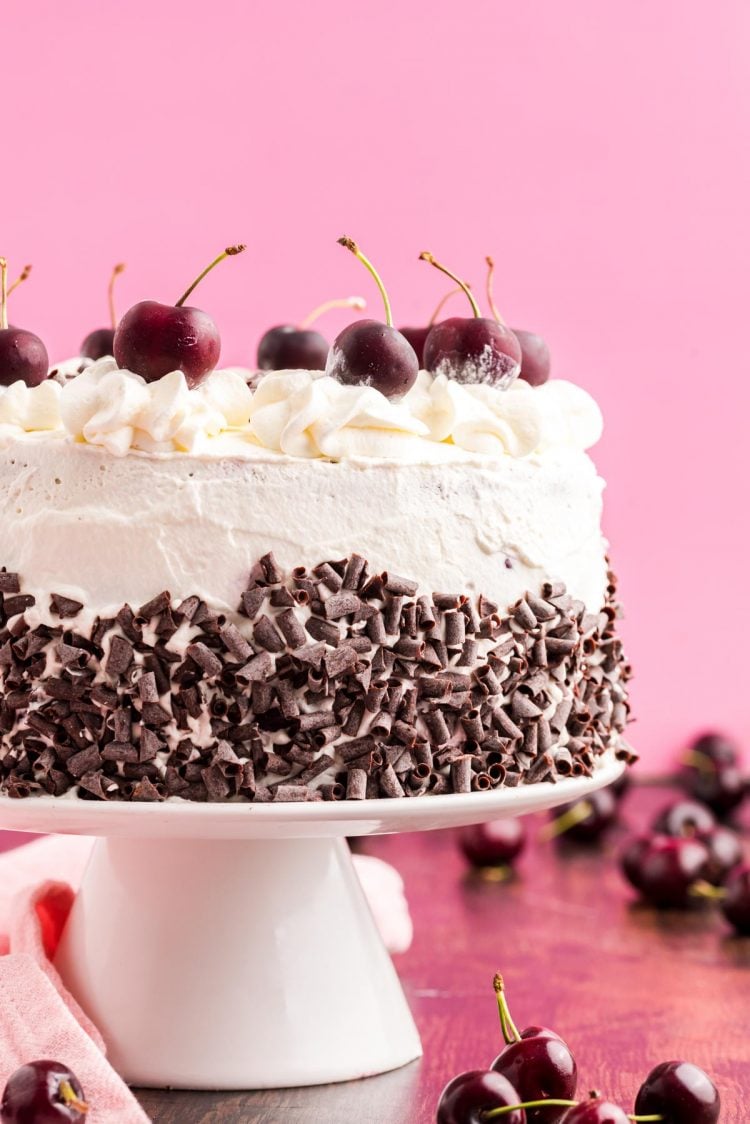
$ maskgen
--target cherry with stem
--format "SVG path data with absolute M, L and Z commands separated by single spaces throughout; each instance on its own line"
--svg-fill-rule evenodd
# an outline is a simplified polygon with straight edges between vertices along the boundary
M 541 385 L 549 379 L 551 366 L 550 350 L 544 339 L 536 333 L 527 330 L 514 328 L 512 330 L 522 348 L 521 368 L 519 377 L 533 386 Z M 492 257 L 486 256 L 487 269 L 486 288 L 488 304 L 493 315 L 500 324 L 506 324 L 495 304 L 493 291 L 494 261 Z
M 114 339 L 117 326 L 117 319 L 114 298 L 114 290 L 116 279 L 126 268 L 125 263 L 118 263 L 113 267 L 107 289 L 109 313 L 110 313 L 110 327 L 102 328 L 94 330 L 87 335 L 82 344 L 80 353 L 82 357 L 95 361 L 106 356 L 112 356 L 114 352 Z
M 318 306 L 297 325 L 289 324 L 279 325 L 267 330 L 259 342 L 257 354 L 257 365 L 260 370 L 267 371 L 294 370 L 325 370 L 329 347 L 327 340 L 320 332 L 311 329 L 311 325 L 322 315 L 336 308 L 349 308 L 361 311 L 367 306 L 363 297 L 355 296 L 329 300 Z
M 442 296 L 426 326 L 420 327 L 400 327 L 400 331 L 408 340 L 414 349 L 421 367 L 423 366 L 424 348 L 426 340 L 440 313 L 445 305 L 453 296 L 463 292 L 462 287 L 455 287 Z
M 0 386 L 9 386 L 18 381 L 22 381 L 29 387 L 35 386 L 46 380 L 49 370 L 49 359 L 45 345 L 37 335 L 24 329 L 8 325 L 7 303 L 9 294 L 27 279 L 31 271 L 31 266 L 26 266 L 9 288 L 7 278 L 8 270 L 7 261 L 3 256 L 0 260 Z

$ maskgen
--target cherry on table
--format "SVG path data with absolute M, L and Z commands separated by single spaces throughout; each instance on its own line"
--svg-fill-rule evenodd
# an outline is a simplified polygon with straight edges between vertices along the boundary
M 704 804 L 691 800 L 678 800 L 664 807 L 654 820 L 653 829 L 656 833 L 677 837 L 682 836 L 693 836 L 701 832 L 707 832 L 716 826 L 716 820 L 710 809 Z
M 385 323 L 367 319 L 356 321 L 346 327 L 336 338 L 329 351 L 325 369 L 327 375 L 346 385 L 373 387 L 389 398 L 401 397 L 414 385 L 419 372 L 419 364 L 414 350 L 408 340 L 394 327 L 390 302 L 382 280 L 372 264 L 350 237 L 340 237 L 337 242 L 353 253 L 368 270 L 378 286 L 385 307 Z
M 329 349 L 329 343 L 322 334 L 310 327 L 323 313 L 335 308 L 352 308 L 362 311 L 366 306 L 365 300 L 359 296 L 330 300 L 319 306 L 297 325 L 286 324 L 273 327 L 266 331 L 259 343 L 257 353 L 257 366 L 262 371 L 301 370 L 325 370 Z
M 653 905 L 664 908 L 683 908 L 695 901 L 694 888 L 697 883 L 705 878 L 709 862 L 709 854 L 705 845 L 699 840 L 694 838 L 653 835 L 630 843 L 622 856 L 621 865 L 626 876 L 633 886 Z
M 244 244 L 226 248 L 198 276 L 173 306 L 149 300 L 139 302 L 125 313 L 116 330 L 114 340 L 114 356 L 119 367 L 140 375 L 150 383 L 176 370 L 181 370 L 191 388 L 196 386 L 216 367 L 220 352 L 220 338 L 217 326 L 208 314 L 194 307 L 185 306 L 184 302 L 207 273 L 226 258 L 237 255 L 245 249 Z
M 722 885 L 731 871 L 741 863 L 743 856 L 743 848 L 739 835 L 729 828 L 723 825 L 717 825 L 708 830 L 698 832 L 696 837 L 706 846 L 709 858 L 705 876 L 708 881 L 715 885 Z
M 747 794 L 747 783 L 737 765 L 724 763 L 704 757 L 704 764 L 690 764 L 682 771 L 687 789 L 693 797 L 707 805 L 719 818 L 723 818 L 739 807 Z M 692 758 L 698 758 L 698 754 L 692 754 Z
M 519 1103 L 534 1102 L 549 1099 L 570 1101 L 574 1098 L 577 1082 L 577 1065 L 569 1047 L 555 1032 L 545 1027 L 531 1026 L 519 1032 L 511 1016 L 504 989 L 504 980 L 498 973 L 493 980 L 505 1046 L 491 1064 L 491 1070 L 503 1075 L 519 1093 Z M 555 1124 L 562 1114 L 564 1106 L 536 1106 L 525 1109 L 529 1124 Z
M 451 1080 L 442 1091 L 437 1107 L 436 1124 L 486 1124 L 492 1109 L 519 1104 L 519 1094 L 509 1081 L 500 1074 L 492 1071 L 473 1070 L 460 1074 Z M 522 1108 L 506 1113 L 500 1118 L 508 1124 L 526 1124 L 527 1116 Z
M 704 1071 L 694 1064 L 682 1061 L 662 1062 L 654 1068 L 639 1089 L 635 1103 L 635 1116 L 661 1115 L 663 1124 L 716 1124 L 720 1110 L 720 1096 L 714 1083 Z
M 467 860 L 476 868 L 500 868 L 510 866 L 523 850 L 526 842 L 526 830 L 522 820 L 517 817 L 472 825 L 461 829 L 459 836 L 459 845 Z
M 25 266 L 19 277 L 8 288 L 7 281 L 7 260 L 0 257 L 0 386 L 9 386 L 18 381 L 23 381 L 29 387 L 35 386 L 46 380 L 49 369 L 49 358 L 45 345 L 36 334 L 21 328 L 8 325 L 7 310 L 7 298 L 30 274 L 31 266 Z
M 725 885 L 725 892 L 721 905 L 724 916 L 739 934 L 745 936 L 750 936 L 750 865 L 744 865 L 733 870 L 727 879 Z
M 698 754 L 722 765 L 737 765 L 739 758 L 739 749 L 737 744 L 731 737 L 716 731 L 708 731 L 695 738 L 688 749 L 688 760 L 692 754 Z
M 470 384 L 484 384 L 505 390 L 514 380 L 520 371 L 521 359 L 521 347 L 512 331 L 503 323 L 482 316 L 478 305 L 468 285 L 434 258 L 430 252 L 423 252 L 419 257 L 444 273 L 461 286 L 469 301 L 473 312 L 473 318 L 452 317 L 434 325 L 427 337 L 424 347 L 424 368 L 433 375 L 442 374 L 458 382 Z
M 617 797 L 609 786 L 593 792 L 583 799 L 568 805 L 563 805 L 554 815 L 544 834 L 547 838 L 560 837 L 580 843 L 588 844 L 597 842 L 605 831 L 611 827 L 617 820 L 619 808 Z
M 37 1060 L 22 1066 L 13 1073 L 8 1080 L 0 1104 L 0 1121 L 4 1124 L 76 1124 L 85 1120 L 89 1108 L 80 1082 L 66 1065 L 52 1060 Z
M 566 1110 L 560 1121 L 560 1124 L 630 1124 L 630 1118 L 624 1109 L 610 1101 L 596 1096 Z
M 114 287 L 116 279 L 125 269 L 125 263 L 118 263 L 113 267 L 108 286 L 108 301 L 111 326 L 93 330 L 87 335 L 82 343 L 80 352 L 81 356 L 95 361 L 105 357 L 114 355 L 114 339 L 117 326 L 117 319 L 114 298 Z

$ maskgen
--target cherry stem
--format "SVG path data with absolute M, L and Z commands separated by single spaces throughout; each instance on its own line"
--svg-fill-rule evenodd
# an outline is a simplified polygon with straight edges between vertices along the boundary
M 460 279 L 456 274 L 452 272 L 436 260 L 431 253 L 424 251 L 419 256 L 419 260 L 426 261 L 455 281 L 457 284 L 466 295 L 471 305 L 474 317 L 481 318 L 481 312 L 468 284 Z
M 377 285 L 384 303 L 385 313 L 385 321 L 388 327 L 393 327 L 393 320 L 391 307 L 387 292 L 379 275 L 370 261 L 362 252 L 354 241 L 349 236 L 342 236 L 337 240 L 339 244 L 343 246 L 356 256 L 361 263 L 367 268 Z
M 82 1114 L 86 1114 L 89 1109 L 89 1105 L 84 1101 L 79 1099 L 69 1081 L 64 1080 L 60 1082 L 59 1091 L 65 1105 L 74 1108 Z
M 301 321 L 298 326 L 301 329 L 306 329 L 322 315 L 331 310 L 339 308 L 351 308 L 360 311 L 366 309 L 366 300 L 358 296 L 352 296 L 352 297 L 333 299 L 327 301 L 318 306 Z
M 493 986 L 496 996 L 501 1027 L 505 1043 L 509 1044 L 521 1040 L 521 1036 L 512 1018 L 504 989 L 504 981 L 501 973 L 496 973 L 493 979 Z
M 542 1099 L 510 1105 L 501 1106 L 484 1111 L 482 1115 L 482 1120 L 492 1120 L 522 1109 L 541 1107 L 576 1107 L 580 1102 L 571 1100 L 548 1098 L 550 1099 Z
M 559 836 L 581 823 L 592 813 L 593 808 L 590 802 L 584 799 L 571 806 L 568 810 L 552 821 L 540 831 L 540 838 L 546 841 Z
M 714 901 L 722 901 L 726 896 L 726 889 L 714 885 L 705 880 L 701 879 L 694 883 L 690 888 L 690 895 Z
M 8 329 L 7 308 L 7 259 L 3 257 L 0 260 L 0 329 L 4 330 Z
M 486 288 L 488 303 L 493 316 L 499 324 L 505 325 L 505 322 L 494 302 L 493 282 L 494 272 L 494 261 L 492 257 L 486 256 L 486 261 L 488 269 L 486 284 Z
M 32 267 L 30 264 L 25 266 L 19 276 L 7 289 L 7 296 L 14 292 L 17 287 L 29 278 Z
M 210 271 L 226 258 L 242 253 L 247 247 L 243 244 L 228 247 L 221 253 L 203 270 L 175 303 L 175 307 L 181 307 L 189 296 Z
M 716 764 L 710 756 L 694 750 L 687 753 L 683 760 L 683 765 L 695 767 L 699 772 L 712 773 L 716 772 Z
M 117 325 L 117 320 L 114 299 L 114 287 L 116 278 L 126 269 L 125 263 L 117 263 L 114 267 L 108 285 L 108 302 L 112 329 L 116 331 Z
M 427 327 L 432 327 L 444 306 L 451 297 L 464 291 L 462 287 L 458 287 L 451 290 L 443 296 L 434 311 L 428 323 Z

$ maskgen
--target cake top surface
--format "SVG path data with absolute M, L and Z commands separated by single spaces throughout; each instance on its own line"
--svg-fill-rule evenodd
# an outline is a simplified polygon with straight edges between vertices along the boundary
M 482 384 L 466 384 L 421 370 L 413 387 L 400 399 L 389 398 L 371 386 L 348 386 L 318 371 L 293 370 L 264 373 L 253 386 L 252 373 L 240 368 L 217 370 L 192 390 L 178 369 L 152 382 L 119 367 L 113 359 L 104 357 L 79 372 L 78 360 L 57 366 L 54 377 L 32 388 L 20 381 L 0 389 L 0 448 L 13 447 L 17 442 L 57 440 L 101 449 L 112 455 L 230 457 L 270 460 L 276 458 L 432 463 L 491 458 L 521 458 L 564 449 L 583 452 L 599 440 L 603 421 L 596 402 L 584 389 L 557 378 L 535 387 L 519 379 L 505 389 Z

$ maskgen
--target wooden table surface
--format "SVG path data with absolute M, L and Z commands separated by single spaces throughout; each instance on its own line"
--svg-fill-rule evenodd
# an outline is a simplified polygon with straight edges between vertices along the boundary
M 644 827 L 672 794 L 662 786 L 631 790 L 622 807 L 627 828 L 614 834 L 602 850 L 586 850 L 536 841 L 540 819 L 529 819 L 530 841 L 515 881 L 494 885 L 469 877 L 451 831 L 369 839 L 362 848 L 393 863 L 403 874 L 417 932 L 411 950 L 395 960 L 423 1038 L 424 1058 L 392 1073 L 361 1081 L 312 1088 L 232 1094 L 138 1091 L 139 1100 L 157 1124 L 325 1124 L 430 1124 L 442 1086 L 459 1071 L 488 1065 L 500 1048 L 500 1034 L 491 982 L 494 971 L 502 969 L 516 1023 L 549 1025 L 567 1040 L 579 1062 L 580 1093 L 597 1087 L 630 1110 L 638 1084 L 655 1063 L 681 1057 L 703 1066 L 717 1080 L 723 1100 L 722 1124 L 748 1124 L 750 1110 L 750 939 L 731 938 L 721 916 L 710 910 L 691 914 L 659 913 L 635 904 L 613 860 L 628 830 Z

